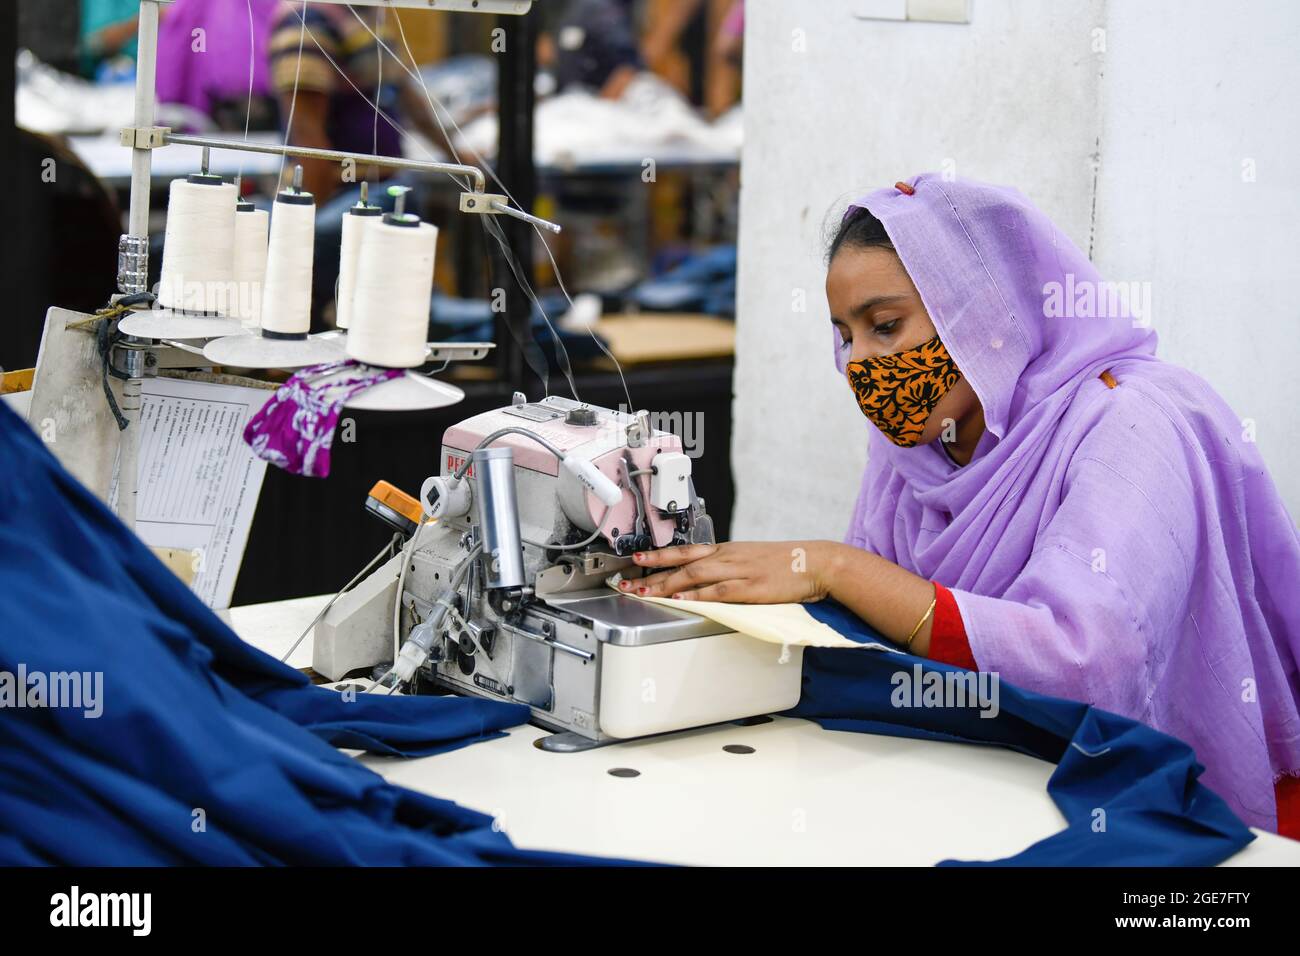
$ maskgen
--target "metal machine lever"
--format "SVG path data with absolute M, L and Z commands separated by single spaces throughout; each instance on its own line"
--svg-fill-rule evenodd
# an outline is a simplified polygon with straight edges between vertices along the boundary
M 595 654 L 531 632 L 515 625 L 510 624 L 502 620 L 496 623 L 502 630 L 555 649 L 586 661 L 594 660 Z

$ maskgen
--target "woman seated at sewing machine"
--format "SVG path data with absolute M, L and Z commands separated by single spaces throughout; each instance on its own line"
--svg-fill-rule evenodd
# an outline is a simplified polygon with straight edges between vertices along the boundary
M 635 560 L 656 573 L 628 585 L 643 594 L 740 603 L 811 602 L 833 597 L 893 642 L 937 661 L 992 672 L 1030 690 L 1084 701 L 1146 722 L 1191 744 L 1208 770 L 1206 780 L 1248 818 L 1300 837 L 1299 607 L 1300 553 L 1296 530 L 1244 424 L 1202 379 L 1155 357 L 1156 336 L 1131 307 L 1117 301 L 1085 256 L 1016 190 L 926 175 L 871 194 L 849 207 L 830 246 L 826 288 L 840 371 L 872 424 L 866 473 L 845 542 L 724 543 L 647 552 Z

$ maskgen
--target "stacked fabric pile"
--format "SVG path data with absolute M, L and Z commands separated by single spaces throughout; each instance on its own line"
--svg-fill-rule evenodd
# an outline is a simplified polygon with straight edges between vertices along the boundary
M 84 488 L 61 468 L 26 424 L 0 405 L 0 458 L 12 465 L 0 491 L 0 670 L 10 691 L 0 723 L 0 864 L 131 865 L 174 864 L 250 865 L 255 864 L 572 864 L 591 861 L 565 855 L 520 851 L 483 814 L 390 784 L 335 747 L 406 756 L 429 754 L 493 737 L 528 716 L 524 706 L 466 698 L 357 696 L 354 700 L 310 684 L 305 676 L 243 643 Z

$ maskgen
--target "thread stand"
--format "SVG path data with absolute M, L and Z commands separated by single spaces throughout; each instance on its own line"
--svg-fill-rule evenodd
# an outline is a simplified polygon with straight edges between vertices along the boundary
M 119 321 L 119 329 L 123 334 L 138 338 L 158 340 L 169 339 L 185 340 L 190 339 L 215 339 L 238 334 L 244 331 L 242 323 L 238 320 L 217 316 L 192 315 L 165 309 L 142 310 Z
M 277 146 L 175 134 L 168 128 L 155 125 L 155 90 L 160 0 L 140 0 L 137 21 L 138 40 L 133 125 L 121 130 L 120 143 L 131 150 L 131 184 L 127 231 L 119 238 L 117 288 L 124 296 L 147 291 L 152 151 L 172 143 L 197 145 L 207 149 L 224 149 L 387 166 L 468 177 L 472 191 L 462 194 L 461 210 L 469 214 L 511 216 L 559 234 L 560 226 L 509 206 L 506 197 L 486 193 L 486 175 L 477 167 L 286 145 Z M 239 319 L 158 309 L 140 312 L 118 322 L 124 339 L 115 345 L 109 360 L 127 372 L 122 410 L 127 426 L 120 437 L 118 514 L 129 527 L 134 527 L 139 445 L 140 390 L 150 362 L 156 371 L 160 352 L 182 357 L 174 367 L 202 367 L 215 360 L 182 343 L 186 340 L 253 340 Z M 464 397 L 460 389 L 410 373 L 363 393 L 351 407 L 432 408 L 453 404 Z M 531 9 L 531 0 L 440 0 L 443 9 L 470 13 L 524 15 Z M 467 346 L 434 346 L 430 354 L 448 361 L 481 358 L 492 345 L 477 342 Z M 309 338 L 313 348 L 328 347 L 341 356 L 347 336 L 326 333 L 326 337 Z M 412 0 L 350 0 L 356 6 L 423 6 Z M 345 0 L 316 0 L 336 4 Z M 163 340 L 177 340 L 173 347 Z
M 122 319 L 118 327 L 121 334 L 140 339 L 208 339 L 233 334 L 243 328 L 241 321 L 217 314 L 189 312 L 170 308 L 159 308 L 139 311 Z M 205 179 L 213 178 L 210 173 L 210 149 L 203 148 L 199 176 Z
M 295 369 L 346 358 L 342 339 L 311 336 L 301 339 L 281 339 L 268 337 L 251 330 L 244 330 L 238 333 L 215 339 L 204 344 L 203 356 L 214 364 L 254 369 Z
M 405 375 L 373 386 L 345 402 L 345 407 L 356 410 L 391 411 L 409 411 L 435 409 L 455 404 L 465 399 L 464 392 L 456 386 L 429 378 L 408 370 Z M 354 374 L 357 367 L 349 367 L 343 371 Z
M 454 404 L 464 399 L 463 391 L 451 384 L 435 380 L 409 369 L 405 376 L 387 381 L 366 390 L 345 403 L 345 407 L 356 410 L 399 411 L 427 410 Z M 463 343 L 429 343 L 425 361 L 440 361 L 445 365 L 457 361 L 476 361 L 485 358 L 495 347 L 495 343 L 485 342 Z

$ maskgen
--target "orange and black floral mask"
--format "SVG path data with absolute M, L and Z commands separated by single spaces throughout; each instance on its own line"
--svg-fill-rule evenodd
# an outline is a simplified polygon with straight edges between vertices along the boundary
M 867 360 L 847 363 L 846 374 L 862 412 L 896 445 L 909 448 L 916 445 L 934 408 L 962 375 L 937 335 L 917 347 Z

